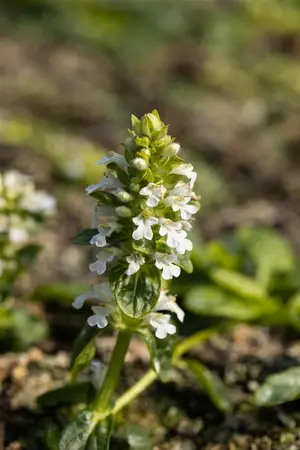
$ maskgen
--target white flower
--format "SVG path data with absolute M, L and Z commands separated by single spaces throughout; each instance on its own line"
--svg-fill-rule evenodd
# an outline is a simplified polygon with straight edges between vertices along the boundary
M 46 215 L 51 215 L 55 211 L 56 205 L 56 200 L 50 195 L 43 191 L 33 191 L 27 194 L 21 199 L 20 204 L 20 208 L 34 213 L 43 213 Z
M 91 272 L 95 272 L 100 275 L 102 275 L 106 270 L 107 263 L 111 262 L 114 258 L 115 256 L 114 252 L 110 251 L 114 249 L 105 249 L 107 250 L 103 250 L 96 255 L 97 260 L 89 265 L 89 268 Z
M 164 153 L 164 156 L 169 157 L 171 157 L 175 155 L 179 152 L 180 148 L 180 144 L 173 142 L 167 147 Z
M 80 295 L 75 298 L 73 304 L 72 302 L 72 306 L 76 309 L 81 309 L 83 306 L 86 300 L 97 300 L 101 302 L 102 303 L 106 303 L 111 302 L 112 298 L 113 300 L 113 295 L 110 286 L 108 282 L 104 282 L 104 283 L 93 285 L 89 291 Z
M 98 230 L 99 232 L 92 237 L 89 244 L 94 245 L 94 244 L 98 247 L 105 247 L 107 244 L 106 237 L 110 230 L 107 228 L 99 227 Z
M 189 197 L 189 198 L 193 197 L 194 194 L 190 186 L 182 181 L 179 181 L 171 191 L 169 191 L 168 198 L 171 198 L 171 203 L 173 198 L 174 197 Z
M 192 224 L 190 222 L 186 221 L 182 221 L 181 224 L 182 222 L 182 226 L 185 231 L 187 231 L 187 232 L 192 230 Z M 193 220 L 195 219 L 190 219 Z
M 172 199 L 171 206 L 174 212 L 180 211 L 182 220 L 189 220 L 193 214 L 197 213 L 197 207 L 194 205 L 190 205 L 188 204 L 191 199 L 188 197 L 173 197 Z
M 171 295 L 167 295 L 167 290 L 162 290 L 160 294 L 160 296 L 157 303 L 155 307 L 155 311 L 159 311 L 163 310 L 168 311 L 175 313 L 177 317 L 180 322 L 183 322 L 185 313 L 184 312 L 178 305 L 176 302 L 176 297 Z
M 107 317 L 109 316 L 112 310 L 111 309 L 110 305 L 108 304 L 109 305 L 94 306 L 91 308 L 94 313 L 94 315 L 90 316 L 87 320 L 87 322 L 91 327 L 96 326 L 101 329 L 106 327 L 108 323 Z
M 25 241 L 29 238 L 29 234 L 27 229 L 21 224 L 18 226 L 12 226 L 9 230 L 9 240 L 13 243 L 17 244 Z
M 144 196 L 148 196 L 147 203 L 146 201 L 147 206 L 152 207 L 153 207 L 157 206 L 160 200 L 162 199 L 166 192 L 166 188 L 164 186 L 155 184 L 156 183 L 149 183 L 147 187 L 142 188 L 139 193 Z
M 177 278 L 180 274 L 180 267 L 179 267 L 172 263 L 175 262 L 177 258 L 175 254 L 156 253 L 154 257 L 155 257 L 155 264 L 158 269 L 162 269 L 162 277 L 166 280 L 172 279 L 173 276 Z
M 167 235 L 167 243 L 170 247 L 175 248 L 176 248 L 178 239 L 177 238 L 178 231 L 182 228 L 182 224 L 179 222 L 173 222 L 169 219 L 168 219 L 162 218 L 164 219 L 160 219 L 160 227 L 159 232 L 160 236 L 164 236 Z
M 142 213 L 132 219 L 135 225 L 137 225 L 137 229 L 133 232 L 132 236 L 134 240 L 139 240 L 143 238 L 143 237 L 147 239 L 148 240 L 152 240 L 153 236 L 153 233 L 151 228 L 152 226 L 157 224 L 158 223 L 158 219 L 154 217 L 150 216 L 144 216 Z
M 89 195 L 93 192 L 100 189 L 104 191 L 112 192 L 118 189 L 123 189 L 123 184 L 115 177 L 111 176 L 107 176 L 103 178 L 102 178 L 100 182 L 98 184 L 94 184 L 86 187 L 86 193 Z
M 121 225 L 116 222 L 108 222 L 103 225 L 98 227 L 99 232 L 92 237 L 90 241 L 90 244 L 94 244 L 98 247 L 103 247 L 107 245 L 106 237 L 110 237 L 111 236 L 113 232 L 117 232 L 118 231 L 122 228 Z
M 137 253 L 132 253 L 130 256 L 126 257 L 126 260 L 129 264 L 126 274 L 130 276 L 137 272 L 140 268 L 141 265 L 145 264 L 145 260 L 143 256 L 141 254 Z
M 128 164 L 124 156 L 115 152 L 111 151 L 110 151 L 107 156 L 104 157 L 95 164 L 95 165 L 99 165 L 103 164 L 108 165 L 106 164 L 114 163 L 119 166 L 122 167 L 126 167 L 129 165 Z
M 190 251 L 192 250 L 193 246 L 192 242 L 188 239 L 186 239 L 187 234 L 186 231 L 182 230 L 179 230 L 174 238 L 176 251 L 180 254 L 183 255 L 187 250 Z
M 171 315 L 167 314 L 156 313 L 152 313 L 150 314 L 149 315 L 149 322 L 152 327 L 156 329 L 155 334 L 155 336 L 159 339 L 164 339 L 168 334 L 172 335 L 176 333 L 176 327 L 172 324 L 169 323 L 171 318 Z
M 197 173 L 193 171 L 194 167 L 190 164 L 182 164 L 180 165 L 174 169 L 173 169 L 171 173 L 174 174 L 185 176 L 190 179 L 190 187 L 193 188 L 195 182 L 197 177 Z

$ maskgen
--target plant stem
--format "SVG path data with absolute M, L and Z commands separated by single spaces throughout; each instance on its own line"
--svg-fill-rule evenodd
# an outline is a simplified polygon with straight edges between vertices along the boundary
M 150 370 L 134 385 L 129 389 L 121 396 L 118 398 L 112 411 L 113 415 L 117 413 L 150 386 L 154 382 L 158 375 L 152 370 Z
M 113 351 L 109 367 L 108 368 L 102 388 L 96 398 L 94 406 L 94 410 L 101 414 L 105 414 L 110 409 L 111 401 L 118 384 L 120 375 L 128 348 L 132 334 L 132 332 L 127 330 L 123 330 L 118 332 L 116 343 Z

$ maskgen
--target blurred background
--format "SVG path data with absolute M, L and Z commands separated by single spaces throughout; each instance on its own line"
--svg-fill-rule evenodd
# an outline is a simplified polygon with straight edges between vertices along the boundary
M 172 0 L 168 1 L 144 0 L 97 1 L 93 0 L 2 0 L 0 7 L 0 88 L 1 94 L 0 117 L 0 164 L 2 170 L 14 168 L 31 175 L 38 187 L 44 189 L 57 198 L 59 211 L 39 237 L 44 248 L 30 276 L 23 276 L 22 285 L 29 290 L 41 283 L 75 281 L 90 282 L 87 266 L 90 257 L 84 249 L 73 246 L 72 239 L 82 228 L 89 227 L 93 202 L 85 196 L 84 186 L 97 181 L 102 173 L 93 163 L 109 150 L 120 151 L 132 113 L 139 116 L 156 107 L 165 123 L 170 123 L 170 133 L 182 144 L 184 158 L 193 162 L 198 173 L 196 190 L 202 196 L 202 210 L 198 217 L 198 238 L 211 239 L 245 224 L 275 227 L 285 234 L 298 252 L 300 248 L 300 63 L 300 9 L 298 0 Z

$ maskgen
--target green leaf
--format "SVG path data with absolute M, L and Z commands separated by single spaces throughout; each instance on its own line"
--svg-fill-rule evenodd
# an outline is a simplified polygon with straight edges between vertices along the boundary
M 77 358 L 89 344 L 91 342 L 93 343 L 96 336 L 100 334 L 102 330 L 96 327 L 91 327 L 86 323 L 79 334 L 75 340 L 73 347 L 71 361 L 71 362 L 72 367 Z
M 17 251 L 16 255 L 16 259 L 20 268 L 23 269 L 27 269 L 31 265 L 38 255 L 42 248 L 42 246 L 37 244 L 28 244 Z
M 250 257 L 256 265 L 257 271 L 257 278 L 263 286 L 268 286 L 273 275 L 277 273 L 286 273 L 293 269 L 295 258 L 291 245 L 285 237 L 274 229 L 260 228 L 246 227 L 238 230 L 237 237 L 245 247 Z
M 74 239 L 73 237 L 73 243 L 77 245 L 89 245 L 92 238 L 92 237 L 98 233 L 98 230 L 95 228 L 92 229 L 88 228 L 89 229 L 85 229 L 78 234 Z
M 95 428 L 88 441 L 86 448 L 86 450 L 109 450 L 110 446 L 110 440 L 113 429 L 114 422 L 112 414 L 105 420 L 99 422 Z
M 94 358 L 96 351 L 95 342 L 94 344 L 94 339 L 93 339 L 88 342 L 88 343 L 79 354 L 76 358 L 73 364 L 72 370 L 72 374 L 73 380 L 76 380 L 78 374 L 86 368 Z
M 183 255 L 178 255 L 176 264 L 180 267 L 186 272 L 190 274 L 191 273 L 193 272 L 193 265 L 190 258 L 190 254 L 191 253 L 187 252 Z
M 233 405 L 231 398 L 231 393 L 218 376 L 214 374 L 199 362 L 195 360 L 185 360 L 184 363 L 187 367 L 193 374 L 202 387 L 209 396 L 216 407 L 220 410 L 224 412 L 231 412 Z
M 48 450 L 59 450 L 60 430 L 58 426 L 52 425 L 51 424 L 50 428 L 48 424 L 44 437 L 45 445 L 46 445 Z
M 204 285 L 204 286 L 192 288 L 187 294 L 184 300 L 184 305 L 187 310 L 195 314 L 211 316 L 227 317 L 237 320 L 242 320 L 246 321 L 256 319 L 263 315 L 277 311 L 279 306 L 276 300 L 267 298 L 259 300 L 249 300 L 238 298 L 224 292 L 216 287 L 209 285 Z
M 137 425 L 133 424 L 128 424 L 125 428 L 125 432 L 127 437 L 127 441 L 131 450 L 152 450 L 153 446 L 150 440 L 148 432 L 143 428 Z
M 280 404 L 298 399 L 300 396 L 300 367 L 294 367 L 287 370 L 267 377 L 263 384 L 259 387 L 255 394 L 254 400 L 256 405 L 261 406 L 271 406 Z
M 42 395 L 37 398 L 37 402 L 39 406 L 46 407 L 55 407 L 64 405 L 64 406 L 83 403 L 86 404 L 92 397 L 95 393 L 95 390 L 90 382 L 82 382 L 84 383 L 69 384 L 60 388 L 49 391 Z
M 223 269 L 216 268 L 211 270 L 209 274 L 210 277 L 215 283 L 223 288 L 236 294 L 239 296 L 250 299 L 260 299 L 265 298 L 267 294 L 264 288 L 255 280 L 240 273 L 234 271 Z
M 30 296 L 36 301 L 50 302 L 65 303 L 68 307 L 73 302 L 75 297 L 87 291 L 87 284 L 77 284 L 55 283 L 39 285 Z
M 92 197 L 96 199 L 102 204 L 109 206 L 117 206 L 121 205 L 121 203 L 119 199 L 114 195 L 110 193 L 98 190 L 96 190 L 89 194 Z
M 164 339 L 156 339 L 156 347 L 157 345 L 156 353 L 154 359 L 154 364 L 156 372 L 159 373 L 159 378 L 164 382 L 169 380 L 173 366 L 173 358 L 174 352 L 179 340 L 177 335 L 169 335 Z
M 153 265 L 143 265 L 139 271 L 130 276 L 126 275 L 127 266 L 120 264 L 112 269 L 110 276 L 110 282 L 112 291 L 121 310 L 127 315 L 134 318 L 138 318 L 150 312 L 153 308 L 158 299 L 160 293 L 161 277 L 160 271 Z
M 84 410 L 79 413 L 75 420 L 68 425 L 64 430 L 61 438 L 59 444 L 59 450 L 82 450 L 86 449 L 86 445 L 88 441 L 89 437 L 93 430 L 95 426 L 95 422 L 92 411 Z
M 152 255 L 154 253 L 155 249 L 155 241 L 152 240 L 152 241 L 143 238 L 143 239 L 136 241 L 137 240 L 133 240 L 132 245 L 133 249 L 137 251 L 148 255 Z

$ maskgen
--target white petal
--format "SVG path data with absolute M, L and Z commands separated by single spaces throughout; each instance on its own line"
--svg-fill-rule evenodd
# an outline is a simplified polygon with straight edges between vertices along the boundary
M 173 276 L 177 278 L 178 277 L 179 277 L 181 271 L 180 267 L 173 264 L 171 266 L 171 271 Z
M 139 226 L 132 234 L 133 239 L 136 240 L 141 240 L 143 238 L 144 234 L 143 229 L 144 231 L 143 227 Z
M 157 197 L 153 196 L 149 196 L 149 197 L 146 203 L 148 205 L 146 206 L 152 207 L 156 207 L 158 204 L 159 203 L 159 199 Z

